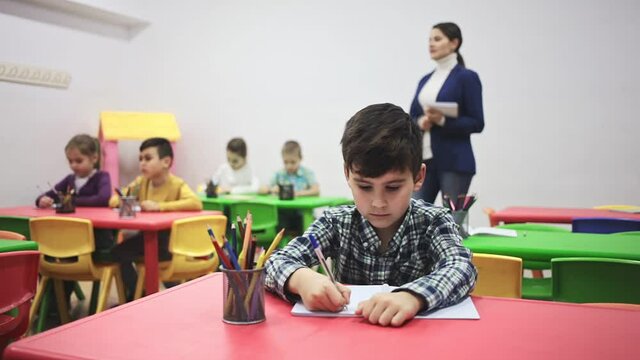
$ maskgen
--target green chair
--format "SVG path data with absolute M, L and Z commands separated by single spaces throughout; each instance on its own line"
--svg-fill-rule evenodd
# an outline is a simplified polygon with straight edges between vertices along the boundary
M 24 235 L 26 239 L 30 239 L 29 222 L 29 218 L 25 217 L 5 216 L 0 216 L 0 230 L 5 230 L 15 232 Z
M 223 212 L 225 210 L 223 205 L 219 203 L 214 203 L 202 201 L 203 209 L 203 210 L 214 211 L 219 211 Z
M 552 290 L 553 300 L 558 301 L 580 303 L 621 303 L 640 304 L 640 261 L 604 258 L 558 258 L 551 261 L 553 274 L 552 281 Z
M 552 300 L 552 283 L 551 278 L 546 278 L 542 277 L 541 270 L 548 270 L 552 267 L 549 261 L 541 261 L 523 260 L 523 268 L 534 271 L 535 278 L 523 278 L 522 287 L 522 298 L 538 300 Z M 509 229 L 520 231 L 539 231 L 563 233 L 571 233 L 570 229 L 552 225 L 533 223 L 512 223 L 512 224 L 497 225 L 498 228 Z
M 276 205 L 257 202 L 245 202 L 241 202 L 230 205 L 230 218 L 235 220 L 237 215 L 244 219 L 248 211 L 250 211 L 253 219 L 252 228 L 252 233 L 256 236 L 258 245 L 267 248 L 271 243 L 277 234 L 278 218 L 278 210 Z

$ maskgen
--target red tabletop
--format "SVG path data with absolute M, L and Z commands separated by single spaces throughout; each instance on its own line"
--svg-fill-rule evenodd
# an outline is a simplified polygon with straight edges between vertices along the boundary
M 138 212 L 135 218 L 121 219 L 117 210 L 105 207 L 76 207 L 75 213 L 65 214 L 57 214 L 54 209 L 41 209 L 31 206 L 20 206 L 22 207 L 0 208 L 0 216 L 42 217 L 47 216 L 75 217 L 90 220 L 95 228 L 142 230 L 144 235 L 145 269 L 145 287 L 147 294 L 158 292 L 158 284 L 157 231 L 162 230 L 169 230 L 174 220 L 203 215 L 222 215 L 220 211 L 194 211 L 172 212 Z
M 481 320 L 414 320 L 400 328 L 385 328 L 368 324 L 359 318 L 320 318 L 294 317 L 290 315 L 291 305 L 272 295 L 266 296 L 266 322 L 255 325 L 229 325 L 222 322 L 222 276 L 216 273 L 142 299 L 22 340 L 10 345 L 5 352 L 5 359 L 283 359 L 307 360 L 424 358 L 429 359 L 486 359 L 490 358 L 523 359 L 623 359 L 640 353 L 640 311 L 538 301 L 474 297 L 474 302 L 481 316 Z
M 571 223 L 574 218 L 590 218 L 594 217 L 605 218 L 619 218 L 640 220 L 640 214 L 629 213 L 609 210 L 603 210 L 584 208 L 559 208 L 537 207 L 510 207 L 497 211 L 490 215 L 491 226 L 499 225 L 500 222 L 509 223 L 522 223 L 526 222 L 541 223 Z

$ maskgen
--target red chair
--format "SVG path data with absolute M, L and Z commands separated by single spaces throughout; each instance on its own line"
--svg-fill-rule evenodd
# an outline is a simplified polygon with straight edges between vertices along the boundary
M 40 255 L 39 251 L 17 251 L 13 252 L 0 253 L 0 284 L 2 284 L 2 291 L 0 291 L 0 354 L 10 340 L 18 338 L 24 334 L 28 328 L 31 299 L 34 297 L 38 280 L 38 271 Z M 16 308 L 18 312 L 14 317 L 8 312 Z

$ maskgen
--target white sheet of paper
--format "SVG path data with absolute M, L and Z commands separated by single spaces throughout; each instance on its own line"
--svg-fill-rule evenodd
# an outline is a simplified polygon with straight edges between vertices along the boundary
M 455 102 L 434 102 L 432 103 L 427 103 L 426 106 L 440 111 L 447 117 L 457 118 L 458 116 L 458 104 Z
M 517 231 L 510 229 L 504 229 L 492 227 L 477 227 L 475 228 L 470 228 L 468 232 L 470 236 L 471 235 L 489 235 L 509 237 L 517 237 Z
M 295 316 L 322 317 L 356 317 L 355 312 L 359 302 L 369 299 L 372 295 L 382 292 L 389 292 L 397 287 L 387 285 L 350 285 L 351 293 L 351 297 L 350 302 L 345 309 L 339 312 L 311 311 L 306 308 L 300 300 L 291 309 L 291 314 Z M 467 297 L 461 302 L 452 306 L 435 310 L 431 312 L 420 313 L 415 317 L 418 319 L 479 319 L 480 317 L 470 297 Z

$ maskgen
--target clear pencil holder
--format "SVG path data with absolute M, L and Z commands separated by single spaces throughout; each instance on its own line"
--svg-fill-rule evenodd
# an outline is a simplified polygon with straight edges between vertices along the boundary
M 121 197 L 119 213 L 119 218 L 136 218 L 136 213 L 135 209 L 137 205 L 137 197 L 133 196 L 125 196 Z
M 242 325 L 256 324 L 265 321 L 265 310 L 264 287 L 265 273 L 264 268 L 248 270 L 230 270 L 220 267 L 223 274 L 223 322 L 231 324 Z
M 468 211 L 454 211 L 452 214 L 454 220 L 457 225 L 458 225 L 460 234 L 463 239 L 469 237 L 469 222 Z

